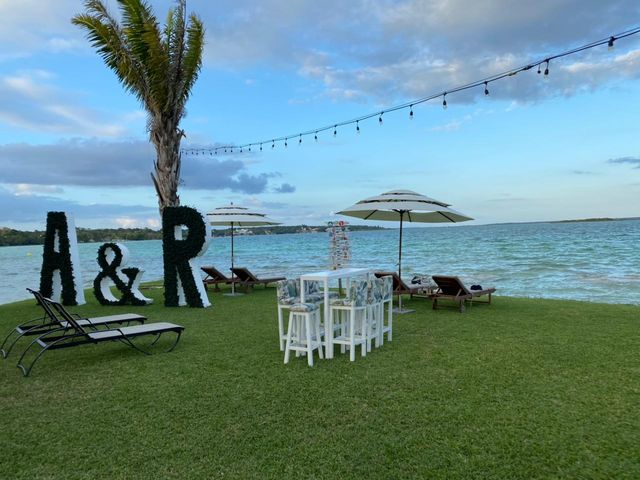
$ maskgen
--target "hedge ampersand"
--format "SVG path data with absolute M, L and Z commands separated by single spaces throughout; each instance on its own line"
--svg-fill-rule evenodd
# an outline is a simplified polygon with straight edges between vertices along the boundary
M 151 304 L 153 300 L 145 297 L 139 290 L 139 285 L 144 271 L 137 268 L 123 268 L 128 264 L 129 252 L 124 244 L 110 242 L 102 244 L 98 250 L 97 262 L 101 269 L 94 281 L 94 294 L 101 305 L 142 305 Z M 114 296 L 109 287 L 112 282 L 122 295 L 119 299 Z
M 83 285 L 81 276 L 75 224 L 72 216 L 62 212 L 48 212 L 42 265 L 39 291 L 45 296 L 61 302 L 65 305 L 76 305 L 85 303 Z
M 208 307 L 210 304 L 199 271 L 197 263 L 197 258 L 205 253 L 208 247 L 209 238 L 207 226 L 201 214 L 195 209 L 184 206 L 178 207 L 165 207 L 162 220 L 164 272 L 165 306 L 173 306 Z M 183 229 L 188 229 L 188 234 L 186 239 L 181 238 Z

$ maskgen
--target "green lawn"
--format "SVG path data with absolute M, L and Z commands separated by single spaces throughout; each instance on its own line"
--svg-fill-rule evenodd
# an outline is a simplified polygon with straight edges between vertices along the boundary
M 285 366 L 278 347 L 275 290 L 258 288 L 250 295 L 233 298 L 210 292 L 214 306 L 208 309 L 164 308 L 160 289 L 144 291 L 158 303 L 149 307 L 100 307 L 89 292 L 90 303 L 74 310 L 90 316 L 133 311 L 146 314 L 151 321 L 171 321 L 187 327 L 175 352 L 144 356 L 120 344 L 103 344 L 47 353 L 26 379 L 15 366 L 18 354 L 0 361 L 0 478 L 362 478 L 640 478 L 640 307 L 497 297 L 494 304 L 471 306 L 464 315 L 452 310 L 432 311 L 424 298 L 405 301 L 417 313 L 394 317 L 394 340 L 351 364 L 345 354 L 310 368 L 302 357 Z M 33 301 L 0 306 L 0 333 L 39 313 Z

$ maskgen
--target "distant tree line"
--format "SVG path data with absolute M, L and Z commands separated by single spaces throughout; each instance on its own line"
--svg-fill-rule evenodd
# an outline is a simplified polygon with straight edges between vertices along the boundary
M 161 231 L 144 228 L 95 229 L 77 228 L 77 238 L 79 243 L 128 241 L 143 240 L 158 240 L 162 238 Z M 23 231 L 0 227 L 0 246 L 35 245 L 44 245 L 45 231 Z M 326 226 L 315 226 L 300 225 L 296 226 L 285 226 L 253 227 L 240 229 L 241 233 L 248 232 L 257 235 L 325 232 Z M 349 225 L 350 231 L 365 230 L 379 230 L 383 227 Z M 213 236 L 217 237 L 230 235 L 230 229 L 214 229 Z

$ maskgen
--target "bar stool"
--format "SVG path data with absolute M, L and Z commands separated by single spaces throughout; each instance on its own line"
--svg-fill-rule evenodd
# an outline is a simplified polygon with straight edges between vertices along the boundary
M 326 329 L 325 334 L 328 343 L 341 345 L 341 351 L 344 352 L 345 347 L 348 346 L 350 350 L 350 360 L 355 362 L 355 349 L 357 345 L 362 345 L 362 356 L 366 356 L 367 348 L 367 322 L 366 318 L 368 287 L 368 281 L 358 281 L 352 283 L 349 289 L 349 294 L 347 298 L 335 300 L 331 303 L 330 310 L 330 324 L 338 326 L 339 335 L 335 336 L 335 329 Z M 339 321 L 335 323 L 334 315 L 338 317 Z
M 317 348 L 320 359 L 323 359 L 322 340 L 320 332 L 320 310 L 317 304 L 313 303 L 297 303 L 289 306 L 289 320 L 288 329 L 286 337 L 284 363 L 289 363 L 290 352 L 294 351 L 302 353 L 307 352 L 308 366 L 313 366 L 313 350 Z
M 288 311 L 292 305 L 300 302 L 299 293 L 299 281 L 292 279 L 278 281 L 276 284 L 276 289 L 278 305 L 277 304 L 278 314 L 278 324 L 279 334 L 280 350 L 284 352 L 286 337 L 287 337 L 284 326 L 283 310 L 287 309 Z
M 367 297 L 366 326 L 367 350 L 371 351 L 372 340 L 375 340 L 375 345 L 377 349 L 383 342 L 383 335 L 382 331 L 384 322 L 383 304 L 384 292 L 384 280 L 375 277 L 369 280 L 369 285 Z
M 392 341 L 393 308 L 392 304 L 393 300 L 393 277 L 389 275 L 380 278 L 383 282 L 383 296 L 380 308 L 381 320 L 380 339 L 381 345 L 384 341 L 384 333 L 387 333 L 387 340 Z M 384 314 L 385 306 L 387 309 L 387 322 L 385 325 Z

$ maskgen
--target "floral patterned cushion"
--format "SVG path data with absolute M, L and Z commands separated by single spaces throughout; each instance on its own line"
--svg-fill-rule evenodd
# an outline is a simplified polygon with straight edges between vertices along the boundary
M 384 281 L 378 278 L 374 278 L 370 281 L 367 298 L 367 303 L 371 305 L 372 304 L 380 303 L 383 299 L 384 295 Z
M 277 293 L 278 303 L 284 305 L 289 305 L 296 302 L 292 301 L 297 297 L 299 293 L 298 288 L 299 282 L 293 279 L 288 279 L 276 282 Z
M 319 308 L 317 304 L 313 303 L 297 303 L 290 306 L 290 311 L 295 312 L 310 312 L 315 311 Z
M 393 292 L 393 277 L 389 275 L 386 276 L 380 277 L 383 282 L 383 301 L 385 302 L 390 301 L 392 300 Z
M 332 305 L 339 306 L 361 307 L 366 306 L 369 287 L 368 285 L 368 281 L 360 281 L 352 282 L 348 291 L 347 297 L 343 299 L 336 299 L 331 302 Z

